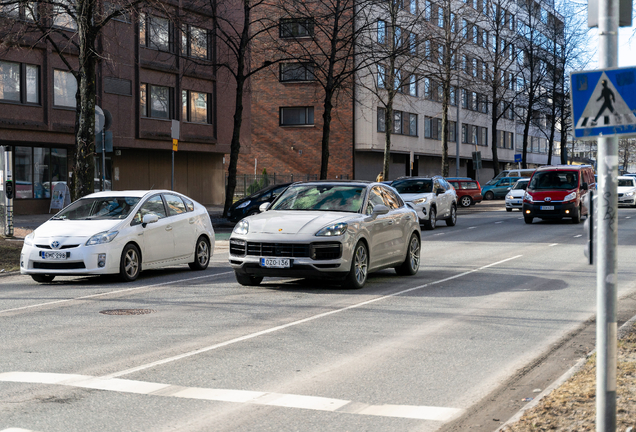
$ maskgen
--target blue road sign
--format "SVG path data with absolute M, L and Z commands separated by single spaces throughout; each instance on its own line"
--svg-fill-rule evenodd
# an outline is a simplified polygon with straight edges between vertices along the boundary
M 514 157 L 514 162 L 517 163 L 522 162 L 522 154 L 515 154 Z
M 618 135 L 625 137 L 632 135 L 636 136 L 636 67 L 622 68 L 577 72 L 571 73 L 571 91 L 574 138 L 581 139 L 592 139 L 599 136 Z

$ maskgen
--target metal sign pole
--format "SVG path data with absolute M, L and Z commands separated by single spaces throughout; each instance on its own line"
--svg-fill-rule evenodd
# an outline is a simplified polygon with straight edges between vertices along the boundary
M 616 428 L 616 387 L 617 353 L 617 248 L 618 237 L 617 228 L 618 221 L 617 214 L 618 206 L 617 187 L 618 165 L 618 137 L 614 135 L 605 137 L 601 136 L 598 140 L 598 173 L 600 186 L 597 210 L 598 230 L 597 293 L 597 342 L 596 399 L 596 432 L 614 432 Z M 618 48 L 619 0 L 598 0 L 599 69 L 618 67 Z

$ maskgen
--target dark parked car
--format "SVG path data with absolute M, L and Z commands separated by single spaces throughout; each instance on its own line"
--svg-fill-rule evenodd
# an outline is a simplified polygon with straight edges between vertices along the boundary
M 467 177 L 449 177 L 445 179 L 455 188 L 458 197 L 458 201 L 462 207 L 469 207 L 469 206 L 482 201 L 482 191 L 479 182 Z
M 271 185 L 253 194 L 234 203 L 230 208 L 226 216 L 229 221 L 233 222 L 237 222 L 247 216 L 258 214 L 260 205 L 266 202 L 271 202 L 292 183 L 285 183 L 283 184 Z

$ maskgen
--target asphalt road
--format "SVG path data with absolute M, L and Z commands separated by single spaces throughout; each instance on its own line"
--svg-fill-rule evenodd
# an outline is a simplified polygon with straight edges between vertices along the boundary
M 12 427 L 41 432 L 107 431 L 436 431 L 463 419 L 518 372 L 529 367 L 594 316 L 596 296 L 595 272 L 582 255 L 585 238 L 582 224 L 542 222 L 526 225 L 518 212 L 506 213 L 497 202 L 460 211 L 457 225 L 423 232 L 422 268 L 415 277 L 398 277 L 391 269 L 372 275 L 363 290 L 344 290 L 318 281 L 266 280 L 259 288 L 238 286 L 227 263 L 227 247 L 218 247 L 209 270 L 194 273 L 186 266 L 147 272 L 131 285 L 97 278 L 60 278 L 49 284 L 37 284 L 27 277 L 6 275 L 0 281 L 0 432 Z M 619 297 L 636 297 L 634 262 L 636 247 L 636 209 L 619 210 Z M 103 314 L 113 310 L 135 310 L 133 315 Z M 572 365 L 564 360 L 563 371 Z

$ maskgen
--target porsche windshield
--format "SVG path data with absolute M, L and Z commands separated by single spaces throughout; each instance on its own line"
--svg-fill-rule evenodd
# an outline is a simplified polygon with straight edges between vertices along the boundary
M 429 179 L 423 179 L 421 180 L 399 180 L 392 183 L 391 186 L 395 188 L 400 194 L 411 194 L 432 193 L 433 181 Z
M 273 210 L 295 210 L 318 211 L 360 212 L 364 198 L 366 188 L 362 186 L 336 185 L 321 184 L 302 184 L 289 187 L 274 203 L 271 208 Z
M 98 198 L 87 198 L 81 199 L 73 203 L 59 213 L 55 215 L 54 220 L 94 220 L 117 219 L 123 219 L 127 217 L 135 206 L 140 201 L 140 197 L 102 197 Z

